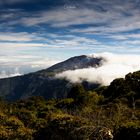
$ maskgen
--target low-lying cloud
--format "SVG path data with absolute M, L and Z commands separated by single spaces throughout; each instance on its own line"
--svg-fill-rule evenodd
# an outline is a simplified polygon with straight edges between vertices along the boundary
M 6 56 L 0 57 L 0 79 L 5 78 L 11 77 L 18 76 L 29 73 L 38 71 L 39 70 L 45 69 L 59 62 L 59 61 L 54 60 L 47 58 L 42 59 L 37 57 L 37 58 L 33 56 L 18 56 L 20 55 L 13 57 L 9 58 L 9 57 L 8 55 L 6 59 Z M 19 59 L 20 57 L 21 59 L 21 60 Z
M 6 70 L 4 70 L 0 71 L 0 77 L 1 79 L 10 77 L 19 76 L 23 74 L 21 73 L 20 73 L 18 68 L 16 68 L 10 71 Z
M 63 72 L 56 75 L 56 78 L 64 78 L 68 80 L 73 83 L 78 83 L 83 81 L 84 80 L 85 80 L 92 83 L 98 83 L 102 85 L 109 85 L 111 81 L 115 79 L 116 78 L 123 78 L 127 73 L 132 72 L 139 70 L 140 70 L 140 55 L 128 55 L 107 53 L 102 53 L 98 54 L 95 54 L 94 57 L 100 57 L 104 58 L 104 59 L 101 66 L 97 68 L 89 67 L 91 68 L 73 70 Z M 93 56 L 91 55 L 90 55 L 91 57 Z

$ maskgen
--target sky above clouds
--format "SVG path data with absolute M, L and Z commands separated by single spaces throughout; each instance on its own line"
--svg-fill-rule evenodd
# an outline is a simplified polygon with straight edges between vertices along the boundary
M 120 54 L 127 54 L 140 55 L 140 0 L 71 0 L 0 0 L 0 75 L 7 73 L 26 73 L 44 68 L 45 68 L 60 61 L 76 55 L 94 53 L 108 52 Z

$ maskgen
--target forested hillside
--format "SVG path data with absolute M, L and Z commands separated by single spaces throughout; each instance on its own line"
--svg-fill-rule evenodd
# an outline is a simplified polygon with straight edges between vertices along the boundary
M 63 99 L 56 99 L 46 100 L 42 97 L 36 96 L 29 98 L 25 100 L 20 100 L 16 102 L 6 102 L 1 99 L 0 104 L 0 140 L 139 140 L 140 138 L 140 71 L 139 71 L 126 75 L 125 79 L 116 79 L 107 87 L 102 87 L 90 91 L 86 91 L 82 85 L 78 84 L 73 86 L 68 94 L 67 98 Z

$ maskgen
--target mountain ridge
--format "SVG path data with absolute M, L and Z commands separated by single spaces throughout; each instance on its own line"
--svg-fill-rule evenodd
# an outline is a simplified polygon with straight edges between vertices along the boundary
M 100 58 L 89 57 L 85 55 L 80 55 L 82 56 L 76 56 L 59 63 L 54 65 L 49 68 L 35 72 L 27 74 L 20 76 L 13 77 L 9 78 L 0 79 L 0 96 L 5 99 L 8 100 L 12 101 L 30 97 L 33 96 L 42 96 L 46 98 L 46 99 L 55 98 L 65 98 L 72 85 L 73 84 L 64 79 L 57 79 L 55 78 L 55 74 L 63 71 L 70 70 L 78 69 L 82 68 L 95 67 L 100 66 L 102 59 Z M 88 83 L 84 84 L 88 87 Z M 97 86 L 97 84 L 94 85 Z
M 86 68 L 91 67 L 97 67 L 101 65 L 101 61 L 104 59 L 100 57 L 94 57 L 86 55 L 81 55 L 79 56 L 75 56 L 68 59 L 64 61 L 58 63 L 46 69 L 38 71 L 39 72 L 45 72 L 43 71 L 49 72 L 53 72 L 57 73 L 69 70 L 73 70 Z

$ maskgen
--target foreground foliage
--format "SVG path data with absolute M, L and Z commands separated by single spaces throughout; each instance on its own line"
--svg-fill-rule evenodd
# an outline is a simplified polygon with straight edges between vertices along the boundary
M 130 74 L 126 75 L 125 79 L 116 79 L 107 87 L 103 87 L 90 91 L 86 91 L 83 86 L 78 84 L 73 87 L 69 93 L 67 98 L 59 100 L 53 99 L 48 101 L 41 97 L 32 97 L 25 100 L 21 100 L 17 102 L 10 103 L 0 100 L 0 140 L 126 140 L 140 140 L 140 71 Z

